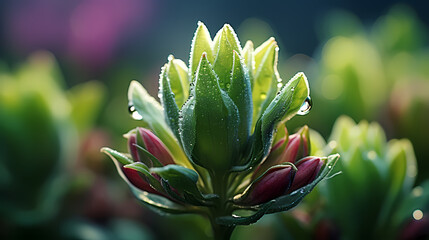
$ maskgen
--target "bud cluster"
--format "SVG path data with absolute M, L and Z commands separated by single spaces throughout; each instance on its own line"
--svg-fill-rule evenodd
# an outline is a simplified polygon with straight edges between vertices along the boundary
M 130 108 L 146 128 L 136 128 L 124 136 L 128 139 L 129 155 L 107 148 L 101 150 L 110 155 L 116 164 L 120 173 L 139 199 L 153 208 L 162 212 L 173 213 L 193 212 L 209 216 L 213 223 L 228 226 L 253 223 L 265 214 L 286 210 L 296 206 L 329 172 L 339 156 L 319 157 L 310 156 L 310 143 L 308 126 L 304 127 L 294 134 L 281 136 L 275 130 L 296 114 L 304 114 L 311 106 L 308 83 L 304 73 L 299 73 L 286 83 L 279 77 L 277 70 L 278 46 L 273 37 L 255 49 L 249 40 L 243 49 L 232 27 L 226 24 L 212 39 L 205 25 L 199 22 L 192 44 L 189 65 L 171 55 L 161 70 L 159 92 L 160 104 L 139 84 L 133 80 L 128 93 Z M 255 213 L 249 216 L 234 216 L 234 211 L 247 208 Z M 274 136 L 279 140 L 273 143 Z

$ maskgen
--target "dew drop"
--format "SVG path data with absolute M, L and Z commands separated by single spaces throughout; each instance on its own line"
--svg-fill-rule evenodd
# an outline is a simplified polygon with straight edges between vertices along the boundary
M 280 81 L 277 85 L 278 88 L 281 88 L 283 85 Z
M 170 61 L 174 60 L 174 57 L 171 53 L 168 57 L 168 61 Z
M 128 110 L 131 116 L 134 120 L 142 120 L 143 118 L 138 112 L 135 107 L 134 105 L 130 104 L 128 106 Z
M 303 104 L 301 106 L 298 112 L 296 113 L 299 115 L 304 115 L 308 114 L 312 107 L 312 101 L 309 95 L 305 100 Z
M 295 89 L 293 86 L 291 89 L 292 93 Z

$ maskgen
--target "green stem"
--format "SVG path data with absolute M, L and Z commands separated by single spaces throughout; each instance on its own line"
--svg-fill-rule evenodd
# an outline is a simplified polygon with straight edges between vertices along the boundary
M 228 226 L 217 224 L 216 222 L 212 221 L 211 221 L 213 232 L 213 238 L 216 240 L 229 240 L 235 228 L 235 226 Z
M 227 200 L 228 200 L 227 190 L 228 182 L 227 183 L 228 178 L 227 174 L 223 172 L 221 173 L 217 172 L 211 174 L 214 193 L 218 195 L 219 198 L 215 206 L 211 209 L 210 214 L 210 219 L 213 231 L 213 236 L 215 240 L 226 240 L 230 239 L 232 233 L 235 227 L 236 226 L 227 226 L 216 223 L 216 218 L 221 216 L 230 215 L 232 210 L 230 205 Z

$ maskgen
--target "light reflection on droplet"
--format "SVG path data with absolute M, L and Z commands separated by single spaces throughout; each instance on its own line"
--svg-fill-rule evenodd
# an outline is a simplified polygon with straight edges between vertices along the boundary
M 309 95 L 305 100 L 304 102 L 297 113 L 299 115 L 304 115 L 308 114 L 312 107 L 312 101 Z
M 279 88 L 280 88 L 284 85 L 282 83 L 278 83 L 277 86 Z
M 138 112 L 135 107 L 135 106 L 131 104 L 128 106 L 128 110 L 131 116 L 134 120 L 142 120 L 143 118 Z
M 413 213 L 412 215 L 415 220 L 417 220 L 417 221 L 422 219 L 423 217 L 423 213 L 420 209 L 416 209 Z

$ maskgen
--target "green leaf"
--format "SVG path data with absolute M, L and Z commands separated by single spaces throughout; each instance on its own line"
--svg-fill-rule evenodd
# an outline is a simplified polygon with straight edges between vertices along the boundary
M 255 64 L 254 49 L 253 42 L 249 40 L 250 41 L 247 41 L 243 49 L 242 54 L 245 60 L 244 61 L 246 65 L 248 70 L 251 88 L 253 91 L 254 79 Z
M 185 151 L 194 163 L 211 170 L 225 170 L 229 168 L 234 161 L 236 161 L 239 117 L 237 108 L 227 94 L 220 89 L 217 77 L 207 59 L 206 55 L 203 55 L 197 74 L 195 86 L 192 96 L 182 109 L 181 122 L 181 131 L 182 143 Z
M 198 179 L 198 175 L 195 171 L 178 165 L 171 164 L 163 167 L 151 168 L 151 172 L 155 173 L 167 181 L 170 185 L 181 193 L 187 191 L 193 193 L 200 193 L 196 185 Z
M 308 155 L 315 156 L 323 156 L 324 154 L 324 149 L 326 145 L 326 141 L 325 140 L 316 130 L 310 129 L 309 128 L 310 144 L 310 154 Z
M 399 140 L 393 140 L 389 141 L 388 145 L 388 149 L 387 158 L 389 161 L 389 178 L 391 185 L 391 192 L 400 193 L 408 193 L 414 185 L 415 179 L 417 175 L 417 169 L 416 160 L 412 145 L 410 141 L 405 139 Z
M 165 120 L 178 140 L 180 138 L 179 133 L 179 108 L 178 108 L 174 93 L 172 92 L 170 84 L 170 79 L 167 74 L 169 65 L 164 65 L 161 72 L 160 79 L 160 91 L 159 89 L 161 103 L 164 108 Z
M 224 24 L 224 25 L 216 34 L 213 41 L 213 48 L 215 55 L 218 53 L 219 46 L 221 45 L 221 41 L 220 40 L 222 35 L 224 35 L 229 44 L 230 44 L 231 48 L 240 54 L 242 53 L 242 49 L 239 41 L 235 32 L 232 27 L 228 24 Z
M 253 124 L 255 125 L 257 120 L 261 115 L 264 110 L 262 106 L 267 99 L 270 89 L 274 87 L 272 83 L 276 77 L 277 68 L 278 48 L 277 44 L 273 37 L 265 42 L 254 51 L 255 67 L 254 78 L 252 87 L 253 109 Z
M 103 152 L 108 155 L 113 159 L 117 161 L 123 165 L 131 164 L 135 162 L 124 154 L 112 149 L 105 147 L 104 146 L 101 150 L 101 152 Z
M 228 94 L 233 102 L 237 107 L 239 114 L 240 119 L 240 123 L 238 131 L 238 137 L 241 148 L 239 149 L 243 150 L 246 145 L 247 141 L 249 137 L 252 118 L 252 101 L 250 81 L 249 79 L 248 72 L 238 53 L 234 50 L 234 59 L 233 70 L 231 78 L 231 86 L 228 90 Z
M 195 76 L 195 72 L 198 67 L 201 57 L 204 52 L 206 52 L 207 56 L 206 55 L 207 59 L 212 62 L 214 58 L 213 53 L 212 46 L 212 42 L 209 31 L 206 27 L 202 22 L 198 22 L 198 27 L 194 35 L 191 46 L 191 49 L 189 65 L 189 72 L 191 79 L 191 81 L 193 81 Z
M 346 116 L 343 115 L 338 118 L 334 124 L 334 125 L 330 138 L 331 141 L 336 141 L 340 148 L 340 150 L 346 151 L 350 149 L 351 145 L 352 145 L 353 139 L 351 136 L 351 132 L 354 127 L 355 129 L 356 123 L 350 117 Z M 344 158 L 346 162 L 348 158 Z
M 129 103 L 134 106 L 137 111 L 142 117 L 142 121 L 149 126 L 149 127 L 166 146 L 168 148 L 174 159 L 175 163 L 189 168 L 193 168 L 192 167 L 177 140 L 165 121 L 163 109 L 159 103 L 152 97 L 146 91 L 141 84 L 136 81 L 132 81 L 128 91 L 128 95 Z
M 309 89 L 307 79 L 303 73 L 298 73 L 288 82 L 276 96 L 264 112 L 255 127 L 252 159 L 253 163 L 250 165 L 253 166 L 261 161 L 269 152 L 272 143 L 273 133 L 279 122 L 288 120 L 295 115 L 309 94 Z
M 216 218 L 216 223 L 227 226 L 245 225 L 249 225 L 250 224 L 255 223 L 264 216 L 269 208 L 276 202 L 273 201 L 269 201 L 271 202 L 266 203 L 263 207 L 259 209 L 253 214 L 249 216 L 240 216 L 233 214 L 235 215 L 229 216 L 224 216 Z
M 369 124 L 369 126 L 367 134 L 366 143 L 368 148 L 372 148 L 379 156 L 383 156 L 386 146 L 386 137 L 384 131 L 381 126 L 377 123 L 374 122 Z
M 221 33 L 218 39 L 218 41 L 215 45 L 217 44 L 218 48 L 215 48 L 216 56 L 215 60 L 213 64 L 213 68 L 216 73 L 218 77 L 219 84 L 222 89 L 227 90 L 230 86 L 231 76 L 231 72 L 233 68 L 233 48 L 227 38 L 226 30 L 223 28 Z
M 157 168 L 150 168 L 151 172 L 157 174 L 167 183 L 164 187 L 170 195 L 185 202 L 196 205 L 206 205 L 210 204 L 200 191 L 197 186 L 199 176 L 195 171 L 178 165 L 171 164 L 166 166 Z M 183 196 L 179 196 L 169 187 L 171 186 L 178 192 Z
M 131 164 L 129 164 L 124 166 L 124 168 L 127 168 L 135 170 L 142 174 L 145 180 L 156 190 L 161 193 L 163 193 L 165 192 L 159 181 L 151 174 L 149 168 L 144 164 L 140 162 L 135 162 Z
M 386 193 L 382 209 L 379 215 L 378 222 L 383 224 L 390 222 L 398 208 L 403 204 L 402 202 L 410 193 L 414 184 L 417 173 L 416 159 L 410 142 L 404 139 L 398 140 L 393 140 L 389 141 L 388 145 L 387 160 L 389 165 L 388 168 L 388 182 L 389 186 L 386 187 L 388 191 Z M 414 209 L 419 206 L 413 206 Z
M 71 89 L 67 92 L 67 97 L 71 104 L 71 117 L 81 134 L 89 130 L 96 120 L 97 116 L 99 116 L 100 109 L 104 100 L 105 96 L 106 90 L 105 86 L 101 83 L 97 81 L 90 81 L 76 86 Z
M 181 107 L 187 99 L 189 94 L 189 89 L 188 70 L 185 63 L 179 59 L 175 59 L 171 54 L 168 59 L 169 60 L 166 71 L 172 93 L 174 94 L 174 98 L 178 107 L 181 108 Z

